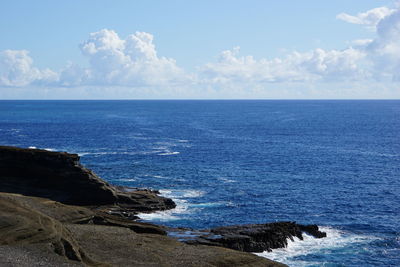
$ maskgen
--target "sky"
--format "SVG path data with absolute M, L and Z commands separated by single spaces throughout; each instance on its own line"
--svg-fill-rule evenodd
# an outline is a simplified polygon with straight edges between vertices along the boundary
M 0 99 L 400 99 L 400 1 L 386 0 L 339 0 L 331 1 L 309 0 L 299 1 L 235 0 L 204 0 L 200 1 L 174 0 L 119 1 L 91 0 L 48 1 L 42 0 L 1 0 L 0 5 Z

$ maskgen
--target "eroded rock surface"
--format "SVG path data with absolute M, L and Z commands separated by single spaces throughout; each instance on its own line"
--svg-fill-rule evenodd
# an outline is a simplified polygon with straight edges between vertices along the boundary
M 52 152 L 44 150 L 34 149 L 27 149 L 12 147 L 0 146 L 0 191 L 47 198 L 66 204 L 75 205 L 97 206 L 106 205 L 116 205 L 121 208 L 133 212 L 150 211 L 170 209 L 175 207 L 175 203 L 170 199 L 159 196 L 155 191 L 147 190 L 137 190 L 130 192 L 124 192 L 120 190 L 101 179 L 95 173 L 79 164 L 79 155 L 62 152 Z
M 49 244 L 55 253 L 65 257 L 70 260 L 77 261 L 89 264 L 96 263 L 86 255 L 72 236 L 69 230 L 67 230 L 61 222 L 44 214 L 27 203 L 36 201 L 31 199 L 30 201 L 22 196 L 17 196 L 10 194 L 1 193 L 0 196 L 0 245 L 14 246 L 17 245 L 25 245 L 41 243 Z
M 130 221 L 123 218 L 105 214 L 82 207 L 72 206 L 42 198 L 22 196 L 18 194 L 0 193 L 0 266 L 125 266 L 145 266 L 192 267 L 211 266 L 222 267 L 238 266 L 281 267 L 285 265 L 254 255 L 220 247 L 215 247 L 199 245 L 193 246 L 182 243 L 165 235 L 161 227 L 154 225 Z

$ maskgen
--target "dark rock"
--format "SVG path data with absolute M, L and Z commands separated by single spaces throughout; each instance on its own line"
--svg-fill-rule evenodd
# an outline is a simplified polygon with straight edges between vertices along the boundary
M 301 231 L 305 232 L 315 237 L 316 238 L 323 238 L 327 236 L 328 235 L 324 232 L 319 231 L 319 229 L 317 225 L 299 225 Z
M 190 239 L 185 243 L 192 244 L 198 244 L 214 246 L 220 246 L 246 252 L 257 252 L 270 251 L 277 248 L 283 248 L 287 246 L 288 239 L 293 240 L 293 236 L 303 240 L 303 231 L 317 238 L 326 237 L 326 233 L 319 231 L 318 226 L 316 225 L 303 225 L 292 222 L 275 222 L 277 223 L 257 224 L 221 227 L 212 229 L 206 234 L 201 235 L 194 239 Z
M 63 152 L 52 152 L 44 150 L 34 149 L 27 149 L 12 147 L 0 146 L 0 191 L 47 198 L 66 204 L 77 205 L 95 206 L 106 205 L 117 205 L 131 211 L 149 211 L 170 209 L 175 207 L 175 203 L 170 199 L 159 196 L 153 191 L 149 190 L 139 190 L 127 192 L 122 192 L 101 179 L 90 170 L 83 167 L 79 162 L 79 156 L 76 154 L 71 154 Z

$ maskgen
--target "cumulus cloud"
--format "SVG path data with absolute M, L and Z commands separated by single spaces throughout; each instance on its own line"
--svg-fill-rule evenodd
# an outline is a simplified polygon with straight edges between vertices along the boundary
M 311 88 L 316 84 L 324 84 L 324 88 L 336 83 L 357 83 L 357 88 L 364 88 L 366 84 L 370 85 L 382 82 L 390 82 L 392 87 L 400 80 L 400 8 L 379 7 L 356 15 L 341 13 L 337 18 L 348 22 L 366 26 L 374 31 L 375 37 L 351 41 L 351 46 L 340 50 L 327 50 L 319 48 L 304 52 L 293 51 L 285 56 L 276 58 L 256 58 L 250 55 L 242 56 L 238 47 L 221 52 L 217 61 L 208 63 L 198 68 L 196 72 L 190 74 L 179 68 L 175 60 L 158 55 L 152 34 L 144 32 L 137 32 L 122 39 L 114 30 L 104 29 L 90 34 L 88 39 L 80 44 L 80 50 L 90 63 L 84 67 L 70 62 L 58 72 L 47 69 L 41 70 L 35 67 L 27 50 L 7 50 L 0 53 L 0 86 L 25 87 L 31 85 L 50 85 L 62 87 L 66 90 L 93 85 L 94 90 L 111 92 L 115 86 L 122 87 L 121 92 L 128 94 L 130 92 L 146 92 L 146 96 L 150 95 L 167 96 L 166 90 L 174 95 L 180 95 L 189 98 L 193 95 L 211 95 L 216 92 L 233 92 L 238 97 L 246 90 L 255 92 L 259 95 L 273 87 L 278 89 L 281 85 L 292 93 L 299 87 Z M 277 96 L 283 91 L 274 91 Z
M 365 25 L 373 29 L 382 19 L 390 15 L 396 11 L 395 9 L 391 9 L 387 7 L 378 7 L 380 8 L 375 8 L 362 13 L 358 13 L 357 15 L 350 15 L 346 13 L 341 13 L 337 15 L 337 18 L 344 21 L 349 23 L 356 24 Z
M 33 59 L 29 56 L 29 52 L 25 50 L 5 50 L 0 52 L 0 86 L 15 87 L 26 86 L 34 83 L 41 84 L 45 84 L 54 82 L 58 79 L 58 75 L 54 72 L 48 69 L 42 70 L 33 67 Z
M 240 47 L 221 52 L 217 62 L 206 64 L 201 70 L 202 78 L 214 84 L 245 83 L 255 85 L 270 83 L 284 83 L 291 82 L 295 83 L 338 82 L 353 82 L 357 81 L 368 82 L 391 82 L 400 80 L 400 8 L 391 9 L 387 7 L 378 7 L 353 16 L 342 12 L 336 17 L 348 22 L 367 26 L 377 34 L 374 38 L 355 40 L 351 42 L 352 46 L 341 50 L 326 50 L 318 48 L 307 52 L 292 52 L 284 57 L 271 59 L 262 58 L 258 60 L 251 56 L 239 56 Z
M 353 40 L 350 42 L 353 47 L 363 48 L 367 46 L 368 45 L 373 42 L 373 39 L 355 39 L 357 40 Z
M 377 37 L 368 45 L 366 49 L 374 63 L 377 75 L 384 78 L 390 78 L 394 80 L 399 80 L 400 76 L 400 9 L 390 15 L 382 19 L 377 25 Z
M 78 79 L 83 83 L 92 84 L 134 86 L 138 86 L 159 85 L 179 82 L 186 78 L 183 70 L 178 67 L 174 59 L 158 56 L 153 40 L 153 35 L 143 32 L 137 32 L 129 36 L 125 39 L 121 39 L 115 31 L 106 29 L 90 34 L 90 38 L 80 45 L 81 52 L 89 59 L 90 68 L 84 71 L 85 74 Z M 69 67 L 66 71 L 69 73 L 77 72 Z M 66 73 L 64 82 L 69 82 L 67 76 L 71 79 Z
M 220 83 L 234 82 L 255 83 L 297 82 L 347 80 L 351 80 L 359 78 L 365 73 L 358 68 L 359 62 L 366 56 L 361 51 L 351 48 L 340 51 L 336 50 L 327 51 L 322 49 L 316 49 L 310 52 L 302 53 L 294 52 L 283 58 L 267 59 L 261 59 L 257 60 L 250 56 L 239 56 L 239 47 L 233 48 L 235 49 L 223 51 L 220 55 L 218 62 L 206 64 L 202 69 L 203 76 L 209 79 L 213 82 Z
M 400 73 L 400 14 L 399 3 L 396 8 L 390 9 L 387 7 L 381 7 L 372 9 L 363 13 L 353 16 L 344 13 L 337 15 L 338 18 L 351 23 L 366 25 L 373 29 L 376 34 L 375 38 L 362 40 L 356 40 L 352 42 L 357 48 L 365 54 L 371 68 L 371 73 L 375 80 L 382 81 L 398 81 Z

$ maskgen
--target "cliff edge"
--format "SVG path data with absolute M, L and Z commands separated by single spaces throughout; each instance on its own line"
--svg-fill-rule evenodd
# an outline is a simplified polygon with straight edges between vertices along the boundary
M 159 196 L 154 191 L 148 190 L 138 190 L 131 192 L 124 192 L 120 190 L 101 179 L 95 173 L 79 164 L 79 155 L 62 152 L 54 152 L 37 149 L 28 149 L 5 146 L 0 146 L 0 191 L 47 198 L 66 204 L 75 205 L 91 206 L 114 205 L 133 211 L 139 212 L 171 209 L 175 207 L 175 203 L 170 199 Z

